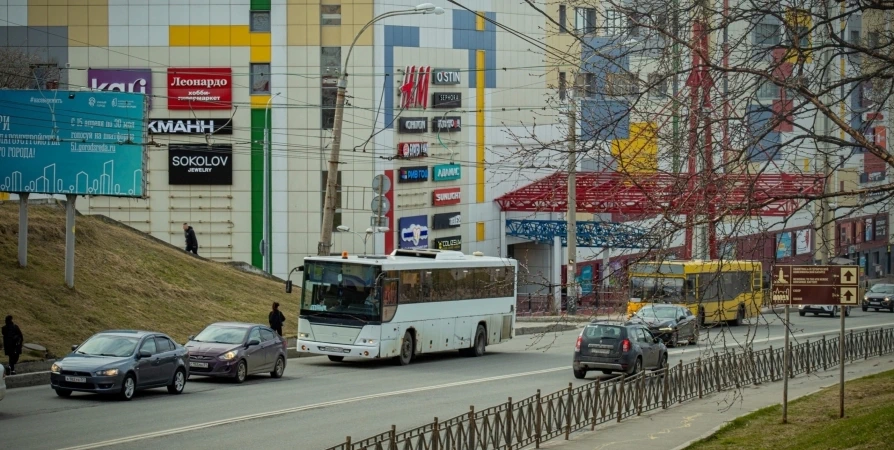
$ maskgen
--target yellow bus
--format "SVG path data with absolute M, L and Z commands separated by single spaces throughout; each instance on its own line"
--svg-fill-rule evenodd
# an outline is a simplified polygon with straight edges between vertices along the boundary
M 730 325 L 738 326 L 746 319 L 758 316 L 764 301 L 764 276 L 761 262 L 738 260 L 714 261 L 691 260 L 687 261 L 647 262 L 632 264 L 628 272 L 629 286 L 628 318 L 645 305 L 651 303 L 677 304 L 688 308 L 698 319 L 699 324 L 726 322 Z

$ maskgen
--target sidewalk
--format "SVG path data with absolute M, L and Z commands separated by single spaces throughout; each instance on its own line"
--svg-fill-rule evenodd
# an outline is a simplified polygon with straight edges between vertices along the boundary
M 728 422 L 754 411 L 781 403 L 783 383 L 779 381 L 756 386 L 750 386 L 738 391 L 727 391 L 713 394 L 702 399 L 695 399 L 663 410 L 659 409 L 618 423 L 604 424 L 592 432 L 588 431 L 570 435 L 572 440 L 566 441 L 560 437 L 540 445 L 543 449 L 584 450 L 606 449 L 619 450 L 639 450 L 646 447 L 666 449 L 681 450 L 695 442 L 711 435 Z M 801 375 L 789 380 L 789 402 L 829 386 L 837 385 L 839 371 L 833 369 L 808 375 Z M 894 369 L 894 358 L 887 355 L 881 358 L 872 358 L 847 365 L 845 371 L 846 381 Z M 845 403 L 845 413 L 849 406 Z M 829 413 L 837 414 L 837 410 Z

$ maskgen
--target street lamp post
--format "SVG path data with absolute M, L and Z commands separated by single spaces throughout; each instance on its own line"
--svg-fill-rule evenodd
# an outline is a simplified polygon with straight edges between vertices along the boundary
M 370 21 L 358 32 L 349 48 L 344 64 L 344 68 L 339 75 L 333 129 L 333 139 L 328 168 L 328 174 L 325 195 L 323 216 L 320 239 L 318 246 L 318 255 L 325 256 L 330 255 L 333 226 L 336 206 L 336 190 L 344 108 L 347 79 L 347 69 L 350 56 L 357 41 L 366 29 L 379 20 L 400 15 L 433 14 L 441 15 L 445 10 L 430 3 L 423 3 L 412 9 L 387 12 L 375 17 Z
M 343 225 L 338 225 L 337 230 L 344 232 L 349 232 L 360 238 L 363 243 L 364 247 L 364 255 L 366 255 L 367 242 L 370 236 L 376 233 L 384 233 L 389 231 L 389 228 L 383 227 L 367 228 L 364 235 L 360 235 L 359 233 L 351 231 L 351 228 Z
M 271 208 L 270 203 L 270 182 L 271 151 L 270 149 L 271 139 L 268 127 L 268 122 L 270 114 L 270 105 L 274 98 L 281 94 L 278 92 L 271 96 L 266 105 L 265 110 L 264 138 L 263 147 L 263 167 L 264 171 L 263 178 L 263 224 L 261 249 L 263 258 L 262 270 L 268 274 L 272 274 L 272 256 L 270 247 L 271 235 L 270 212 Z

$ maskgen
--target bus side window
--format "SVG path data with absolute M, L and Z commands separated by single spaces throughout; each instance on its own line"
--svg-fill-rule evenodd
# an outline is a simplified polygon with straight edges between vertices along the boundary
M 685 298 L 687 302 L 691 302 L 693 303 L 697 302 L 697 295 L 696 275 L 688 275 L 686 279 L 685 294 Z

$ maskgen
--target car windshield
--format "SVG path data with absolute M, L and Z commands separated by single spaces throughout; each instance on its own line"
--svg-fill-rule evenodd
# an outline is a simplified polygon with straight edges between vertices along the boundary
M 202 342 L 228 344 L 241 344 L 244 340 L 248 329 L 244 328 L 229 327 L 212 325 L 207 327 L 191 340 L 198 342 Z
M 869 292 L 874 293 L 890 294 L 894 294 L 894 284 L 877 284 L 879 285 L 872 286 Z
M 300 312 L 303 316 L 337 317 L 364 321 L 381 320 L 381 306 L 380 293 L 374 288 L 379 268 L 375 266 L 333 262 L 308 262 L 305 267 L 305 279 Z
M 660 308 L 662 307 L 652 307 L 648 306 L 643 308 L 634 315 L 644 319 L 651 319 L 655 318 L 664 319 L 676 319 L 677 312 L 676 308 L 668 307 Z
M 76 353 L 80 354 L 100 356 L 107 356 L 124 357 L 132 355 L 140 339 L 135 337 L 112 335 L 97 335 L 90 338 L 77 349 Z
M 646 302 L 650 301 L 672 303 L 677 303 L 682 301 L 684 293 L 684 278 L 658 277 L 649 277 L 635 276 L 630 278 L 630 297 L 641 299 Z

